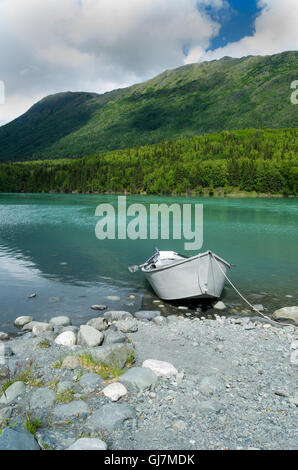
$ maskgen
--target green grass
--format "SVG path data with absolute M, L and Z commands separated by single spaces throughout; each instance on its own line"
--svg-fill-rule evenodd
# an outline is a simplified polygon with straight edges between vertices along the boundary
M 59 360 L 52 364 L 52 368 L 55 369 L 60 369 L 62 365 L 62 363 L 63 361 L 59 359 Z
M 73 390 L 69 389 L 68 389 L 63 392 L 58 393 L 54 401 L 56 403 L 69 403 L 73 401 L 74 399 L 74 394 Z
M 6 392 L 7 389 L 14 383 L 20 381 L 24 382 L 25 385 L 32 387 L 40 387 L 44 385 L 43 381 L 42 381 L 36 377 L 35 373 L 31 367 L 28 367 L 24 369 L 20 369 L 13 375 L 11 375 L 10 372 L 0 378 L 0 395 Z
M 46 349 L 50 347 L 51 345 L 50 341 L 46 339 L 41 340 L 38 344 L 38 347 Z
M 43 423 L 39 420 L 33 417 L 32 416 L 29 412 L 28 414 L 27 412 L 26 417 L 24 424 L 25 429 L 29 432 L 35 437 L 37 430 L 41 427 Z
M 116 362 L 116 360 L 114 365 L 109 365 L 99 361 L 95 360 L 89 352 L 84 352 L 78 356 L 80 361 L 81 367 L 86 370 L 96 373 L 100 376 L 105 380 L 114 379 L 112 378 L 117 378 L 125 372 L 125 370 L 120 368 Z M 127 362 L 127 367 L 130 367 L 133 357 L 131 353 Z

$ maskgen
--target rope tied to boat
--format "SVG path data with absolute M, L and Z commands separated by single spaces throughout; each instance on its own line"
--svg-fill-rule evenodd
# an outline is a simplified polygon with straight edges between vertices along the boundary
M 223 270 L 215 257 L 213 252 L 210 252 L 217 265 L 221 271 L 228 282 L 238 295 L 249 305 L 252 310 L 274 325 L 277 325 L 281 327 L 286 326 L 292 326 L 297 329 L 297 326 L 293 324 L 288 323 L 278 322 L 265 315 L 261 312 L 248 301 L 241 293 L 232 282 L 227 275 Z

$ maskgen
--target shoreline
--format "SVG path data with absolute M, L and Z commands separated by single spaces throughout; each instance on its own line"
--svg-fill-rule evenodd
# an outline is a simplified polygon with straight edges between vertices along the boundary
M 295 378 L 298 361 L 298 329 L 290 325 L 283 328 L 252 317 L 228 317 L 222 313 L 213 320 L 204 317 L 190 318 L 183 314 L 160 317 L 160 311 L 138 311 L 134 316 L 127 311 L 107 311 L 95 316 L 88 326 L 74 327 L 68 317 L 54 317 L 47 323 L 26 323 L 30 318 L 19 320 L 25 330 L 17 337 L 2 341 L 1 386 L 6 385 L 6 398 L 0 397 L 0 446 L 9 439 L 9 433 L 23 432 L 25 423 L 35 424 L 33 445 L 45 450 L 55 449 L 62 450 L 72 446 L 97 445 L 110 450 L 195 450 L 296 449 L 295 432 L 298 401 Z
M 111 191 L 107 192 L 80 192 L 75 190 L 70 192 L 59 191 L 39 192 L 0 192 L 0 195 L 34 194 L 35 195 L 39 194 L 44 195 L 89 195 L 112 196 L 146 196 L 150 197 L 154 196 L 161 197 L 176 197 L 187 198 L 185 197 L 194 198 L 203 198 L 210 199 L 208 198 L 221 199 L 229 198 L 240 199 L 258 199 L 262 198 L 271 199 L 297 199 L 298 197 L 297 195 L 285 195 L 280 193 L 276 194 L 266 193 L 246 192 L 234 192 L 226 194 L 219 191 L 215 191 L 215 193 L 211 195 L 206 193 L 207 194 L 203 194 L 189 193 L 180 194 L 170 193 L 172 194 L 145 193 L 115 192 Z

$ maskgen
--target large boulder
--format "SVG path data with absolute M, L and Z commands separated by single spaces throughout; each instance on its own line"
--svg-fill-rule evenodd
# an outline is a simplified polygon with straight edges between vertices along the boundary
M 81 386 L 84 390 L 86 392 L 90 392 L 96 390 L 103 381 L 103 380 L 98 374 L 94 373 L 90 372 L 92 373 L 87 373 L 83 375 L 82 376 L 79 381 L 79 382 Z
M 298 306 L 292 306 L 290 307 L 285 307 L 275 311 L 273 314 L 273 318 L 277 320 L 289 320 L 298 326 Z
M 65 331 L 56 337 L 55 342 L 57 344 L 70 347 L 75 345 L 77 340 L 76 335 L 74 332 L 70 331 Z
M 42 322 L 34 322 L 34 324 L 32 328 L 32 331 L 35 336 L 38 336 L 47 331 L 53 331 L 53 326 L 48 323 Z
M 115 323 L 115 326 L 116 324 L 118 330 L 119 330 L 123 333 L 133 333 L 138 331 L 138 324 L 136 320 L 126 319 L 128 320 L 122 320 Z
M 140 367 L 135 367 L 128 370 L 125 374 L 121 375 L 118 379 L 119 382 L 124 384 L 128 387 L 133 388 L 137 388 L 138 390 L 145 391 L 143 390 L 154 388 L 157 381 L 157 375 L 153 371 L 148 368 Z
M 103 341 L 104 337 L 103 333 L 90 326 L 86 325 L 81 325 L 80 328 L 78 335 L 78 344 L 85 346 L 95 347 L 100 345 Z
M 108 320 L 105 318 L 94 318 L 89 321 L 88 321 L 87 325 L 92 327 L 99 331 L 105 331 L 108 327 Z
M 126 311 L 109 311 L 104 313 L 104 318 L 111 322 L 114 321 L 118 321 L 130 319 L 133 319 L 133 315 L 130 313 Z
M 29 323 L 33 321 L 33 317 L 31 316 L 21 316 L 15 319 L 17 320 L 14 321 L 14 325 L 18 327 L 22 327 Z
M 90 350 L 90 353 L 93 359 L 113 367 L 116 366 L 122 369 L 126 364 L 133 350 L 132 346 L 122 343 L 114 343 L 116 344 L 104 345 Z
M 69 317 L 65 316 L 59 316 L 51 318 L 49 323 L 54 326 L 59 327 L 64 327 L 69 326 L 71 325 L 71 321 Z
M 109 329 L 105 334 L 104 343 L 104 345 L 106 345 L 118 343 L 125 343 L 127 339 L 125 335 L 120 332 Z
M 0 404 L 8 404 L 12 402 L 18 397 L 24 393 L 25 393 L 26 389 L 25 384 L 21 381 L 16 381 L 6 389 L 6 390 L 2 395 L 0 399 Z
M 38 388 L 32 392 L 31 396 L 30 397 L 30 409 L 41 408 L 47 408 L 51 407 L 54 401 L 56 395 L 55 392 L 50 389 L 46 387 L 41 387 L 43 388 Z
M 118 428 L 120 428 L 125 420 L 135 418 L 136 416 L 135 410 L 128 404 L 121 404 L 111 403 L 103 406 L 99 409 L 93 412 L 91 416 L 87 420 L 86 425 L 90 430 L 94 432 L 104 430 L 111 432 Z
M 143 362 L 142 367 L 151 369 L 154 373 L 158 376 L 170 377 L 174 375 L 177 375 L 178 373 L 177 369 L 171 364 L 167 362 L 152 359 L 148 359 Z
M 122 384 L 117 382 L 115 383 L 109 384 L 108 386 L 103 389 L 103 394 L 112 401 L 118 401 L 121 397 L 126 395 L 127 394 L 127 390 L 125 386 Z
M 0 450 L 40 450 L 39 446 L 32 434 L 27 431 L 26 429 L 21 426 L 17 426 L 15 427 L 8 427 L 4 429 L 0 436 Z

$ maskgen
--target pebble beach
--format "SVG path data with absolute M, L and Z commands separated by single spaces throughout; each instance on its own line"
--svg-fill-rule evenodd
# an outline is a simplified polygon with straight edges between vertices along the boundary
M 86 325 L 72 325 L 71 319 L 65 316 L 55 317 L 46 322 L 30 317 L 20 317 L 15 321 L 16 335 L 11 337 L 0 332 L 0 449 L 73 450 L 77 449 L 118 450 L 196 450 L 297 449 L 297 409 L 298 399 L 296 382 L 298 359 L 297 307 L 285 309 L 274 317 L 288 321 L 287 327 L 268 322 L 262 318 L 229 316 L 227 307 L 214 312 L 214 318 L 188 316 L 181 308 L 181 315 L 162 316 L 159 310 L 134 312 L 108 310 L 106 306 L 93 306 L 94 316 Z

